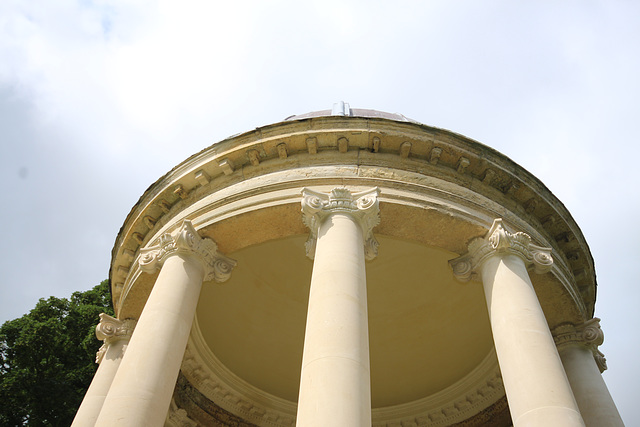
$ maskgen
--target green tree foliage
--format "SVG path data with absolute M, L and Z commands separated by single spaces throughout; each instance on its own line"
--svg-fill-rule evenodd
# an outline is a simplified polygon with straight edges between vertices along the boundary
M 0 328 L 0 426 L 69 426 L 78 408 L 96 370 L 95 355 L 101 344 L 95 337 L 95 327 L 102 312 L 113 314 L 107 280 L 87 292 L 74 292 L 70 299 L 51 297 L 47 300 L 41 298 L 33 310 L 20 318 L 5 322 Z

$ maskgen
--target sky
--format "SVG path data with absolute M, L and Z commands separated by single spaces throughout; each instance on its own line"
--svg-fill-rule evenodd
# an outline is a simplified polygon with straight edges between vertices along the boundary
M 111 248 L 128 212 L 149 185 L 190 155 L 226 137 L 281 120 L 291 115 L 330 108 L 341 99 L 352 106 L 399 113 L 428 125 L 452 130 L 497 149 L 538 177 L 565 204 L 583 231 L 595 260 L 598 288 L 595 316 L 600 317 L 606 340 L 601 347 L 610 367 L 603 375 L 627 425 L 640 425 L 639 303 L 640 225 L 640 152 L 636 129 L 640 114 L 640 2 L 628 1 L 331 1 L 216 1 L 59 0 L 53 1 L 4 0 L 0 1 L 0 179 L 4 189 L 0 204 L 3 244 L 0 253 L 0 323 L 27 313 L 42 296 L 68 297 L 73 291 L 89 289 L 108 277 Z

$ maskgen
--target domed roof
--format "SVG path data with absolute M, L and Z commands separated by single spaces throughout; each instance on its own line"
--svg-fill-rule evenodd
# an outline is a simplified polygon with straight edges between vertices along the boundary
M 299 115 L 293 115 L 284 119 L 284 121 L 291 121 L 317 117 L 334 116 L 345 116 L 371 118 L 382 118 L 396 121 L 420 123 L 401 114 L 384 112 L 371 109 L 352 109 L 349 104 L 342 101 L 334 104 L 332 109 L 323 110 L 311 112 Z

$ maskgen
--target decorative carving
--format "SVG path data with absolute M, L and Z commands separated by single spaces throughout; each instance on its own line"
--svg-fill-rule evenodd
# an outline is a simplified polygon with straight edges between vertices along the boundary
M 279 158 L 281 159 L 285 159 L 288 157 L 287 148 L 285 143 L 281 143 L 276 146 Z
M 313 137 L 311 137 L 306 139 L 306 143 L 309 155 L 310 154 L 317 154 L 318 149 L 317 144 L 317 138 Z
M 373 137 L 372 140 L 372 152 L 376 153 L 379 152 L 380 145 L 380 141 L 381 142 L 379 137 Z
M 173 192 L 182 199 L 185 200 L 188 196 L 188 192 L 184 189 L 182 185 L 176 185 Z
M 247 156 L 250 162 L 253 166 L 258 166 L 260 162 L 259 156 L 259 152 L 257 150 L 253 149 L 247 151 Z
M 556 241 L 561 244 L 565 244 L 575 240 L 575 236 L 572 233 L 568 232 L 564 232 L 555 236 Z
M 544 273 L 549 271 L 553 264 L 550 248 L 534 245 L 530 236 L 522 232 L 511 233 L 506 230 L 501 219 L 495 219 L 486 237 L 473 239 L 468 246 L 468 253 L 464 255 L 449 261 L 456 278 L 461 281 L 469 281 L 485 260 L 497 254 L 513 254 L 522 258 L 526 264 L 534 266 L 536 273 Z
M 548 230 L 552 228 L 555 225 L 556 221 L 556 217 L 550 214 L 541 219 L 541 222 L 544 228 Z
M 220 408 L 259 426 L 271 427 L 294 426 L 296 417 L 296 403 L 276 397 L 250 385 L 235 375 L 218 359 L 205 342 L 196 316 L 182 362 L 181 371 L 187 381 L 200 393 Z M 492 349 L 478 366 L 456 383 L 434 394 L 415 401 L 394 406 L 374 408 L 372 412 L 373 427 L 393 427 L 408 425 L 413 421 L 424 427 L 438 427 L 454 425 L 468 419 L 480 411 L 489 409 L 502 399 L 505 403 L 500 407 L 506 409 L 505 393 L 494 348 Z M 444 410 L 453 414 L 450 418 L 444 416 Z M 432 413 L 436 422 L 429 418 Z M 450 411 L 450 406 L 456 410 Z
M 514 193 L 519 189 L 519 185 L 517 183 L 513 182 L 509 182 L 503 189 L 503 192 L 508 195 L 513 196 Z
M 524 205 L 524 206 L 526 213 L 531 214 L 534 212 L 537 206 L 538 202 L 534 198 L 530 198 Z
M 577 251 L 570 251 L 566 253 L 566 255 L 567 259 L 571 261 L 578 261 L 580 258 L 580 253 Z
M 482 182 L 487 185 L 491 185 L 496 174 L 496 172 L 491 169 L 487 169 L 485 172 L 484 178 L 483 178 Z
M 403 158 L 408 158 L 410 154 L 412 144 L 409 142 L 404 142 L 400 145 L 399 152 L 400 156 Z
M 142 244 L 144 240 L 144 236 L 140 233 L 139 232 L 135 232 L 133 233 L 132 234 L 132 238 L 140 245 Z
M 372 229 L 380 223 L 378 197 L 380 190 L 376 188 L 362 192 L 354 193 L 343 187 L 333 188 L 330 193 L 322 193 L 307 189 L 303 189 L 302 210 L 304 223 L 310 230 L 310 236 L 306 243 L 306 251 L 308 258 L 314 258 L 318 230 L 322 222 L 330 215 L 337 212 L 346 213 L 356 219 L 363 231 L 366 259 L 371 260 L 377 256 L 378 243 L 373 235 Z
M 273 407 L 263 406 L 268 400 L 251 398 L 242 388 L 235 388 L 239 384 L 234 381 L 230 384 L 226 381 L 233 378 L 233 374 L 220 376 L 202 368 L 204 363 L 199 353 L 192 348 L 191 337 L 190 342 L 187 346 L 181 368 L 186 380 L 192 384 L 198 391 L 220 408 L 255 424 L 265 426 L 295 426 L 295 404 L 284 401 L 280 401 L 285 405 L 275 405 L 279 410 L 274 411 Z M 220 363 L 212 354 L 216 364 Z
M 348 141 L 346 138 L 342 137 L 337 140 L 338 148 L 339 152 L 342 153 L 346 153 L 348 150 Z
M 600 326 L 600 318 L 593 318 L 580 325 L 568 324 L 570 323 L 560 325 L 553 329 L 552 334 L 557 347 L 560 348 L 569 345 L 581 345 L 586 347 L 592 351 L 595 360 L 601 373 L 607 369 L 606 360 L 603 354 L 597 348 L 604 343 L 604 334 Z
M 422 411 L 411 417 L 398 419 L 392 421 L 374 422 L 372 427 L 419 426 L 433 426 L 458 425 L 456 422 L 469 418 L 469 416 L 480 409 L 485 410 L 492 407 L 499 398 L 498 396 L 504 395 L 504 386 L 498 370 L 494 375 L 479 384 L 477 389 L 470 392 L 469 394 L 461 396 L 434 410 Z M 488 407 L 487 402 L 491 402 Z M 374 409 L 374 419 L 376 412 Z
M 99 314 L 100 321 L 96 328 L 96 337 L 104 342 L 96 354 L 96 363 L 100 364 L 109 346 L 113 343 L 120 340 L 129 340 L 137 322 L 132 319 L 120 320 L 104 313 Z
M 225 175 L 229 175 L 233 173 L 234 171 L 234 166 L 233 162 L 229 159 L 224 159 L 218 163 L 219 166 Z
M 116 268 L 116 273 L 117 275 L 126 277 L 128 274 L 130 269 L 129 268 L 122 265 L 121 265 Z
M 585 269 L 584 268 L 581 268 L 573 270 L 573 274 L 576 281 L 579 282 L 585 279 L 587 273 Z
M 442 153 L 442 149 L 438 147 L 434 147 L 431 151 L 429 160 L 430 164 L 435 165 L 439 162 L 440 157 Z
M 147 215 L 143 219 L 144 224 L 151 230 L 155 225 L 157 220 L 152 217 Z
M 200 170 L 196 172 L 194 176 L 195 178 L 201 186 L 206 186 L 210 181 L 210 177 L 204 170 Z
M 470 160 L 468 158 L 464 157 L 460 157 L 460 158 L 457 165 L 457 172 L 460 174 L 464 174 L 467 168 L 470 164 Z
M 126 249 L 126 248 L 122 250 L 122 254 L 124 258 L 130 262 L 132 262 L 135 256 L 135 252 L 129 249 Z
M 164 427 L 197 427 L 198 423 L 190 418 L 186 410 L 178 407 L 173 398 L 171 402 L 166 420 L 165 421 Z
M 163 199 L 158 202 L 158 205 L 163 212 L 163 213 L 167 214 L 170 211 L 171 207 L 171 206 L 169 202 Z
M 157 239 L 148 247 L 140 250 L 140 266 L 144 272 L 152 273 L 159 269 L 166 259 L 173 254 L 187 254 L 198 257 L 202 262 L 205 268 L 205 281 L 214 280 L 218 282 L 224 282 L 230 277 L 232 269 L 236 265 L 235 261 L 217 252 L 217 244 L 211 239 L 200 237 L 190 221 L 185 220 L 179 230 L 174 234 L 165 233 Z

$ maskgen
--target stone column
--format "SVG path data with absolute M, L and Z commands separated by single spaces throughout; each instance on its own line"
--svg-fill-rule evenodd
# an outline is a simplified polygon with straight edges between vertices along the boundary
M 347 188 L 335 188 L 328 194 L 315 192 L 307 189 L 303 190 L 302 210 L 304 221 L 311 231 L 306 254 L 314 260 L 309 299 L 296 426 L 300 427 L 319 426 L 335 426 L 354 427 L 371 425 L 371 399 L 365 259 L 373 259 L 377 253 L 377 244 L 372 233 L 373 227 L 379 223 L 378 189 L 352 194 Z
M 72 423 L 72 427 L 93 427 L 95 423 L 121 361 L 125 350 L 137 321 L 130 319 L 121 321 L 101 312 L 99 323 L 96 327 L 96 337 L 104 342 L 96 356 L 96 362 L 99 366 Z
M 493 336 L 514 427 L 543 426 L 584 426 L 583 422 L 547 323 L 527 271 L 527 266 L 534 266 L 537 273 L 548 272 L 552 266 L 551 249 L 533 245 L 530 236 L 520 232 L 512 234 L 506 231 L 500 219 L 496 219 L 485 238 L 478 238 L 470 241 L 468 254 L 450 261 L 456 276 L 459 280 L 468 280 L 474 275 L 479 275 L 483 283 Z
M 153 272 L 160 268 L 160 272 L 141 315 L 122 362 L 114 379 L 96 424 L 103 427 L 124 426 L 160 426 L 164 424 L 186 346 L 203 281 L 215 280 L 219 282 L 227 280 L 235 263 L 217 252 L 217 246 L 212 240 L 200 238 L 190 222 L 185 220 L 180 229 L 174 234 L 165 234 L 152 243 L 150 247 L 141 250 L 140 264 L 143 271 Z
M 606 360 L 601 352 L 596 348 L 604 342 L 604 336 L 599 323 L 600 319 L 594 318 L 580 325 L 565 324 L 554 328 L 553 333 L 556 344 L 572 389 L 586 426 L 590 427 L 609 426 L 614 427 L 618 426 L 623 427 L 623 422 L 601 374 L 606 368 Z

